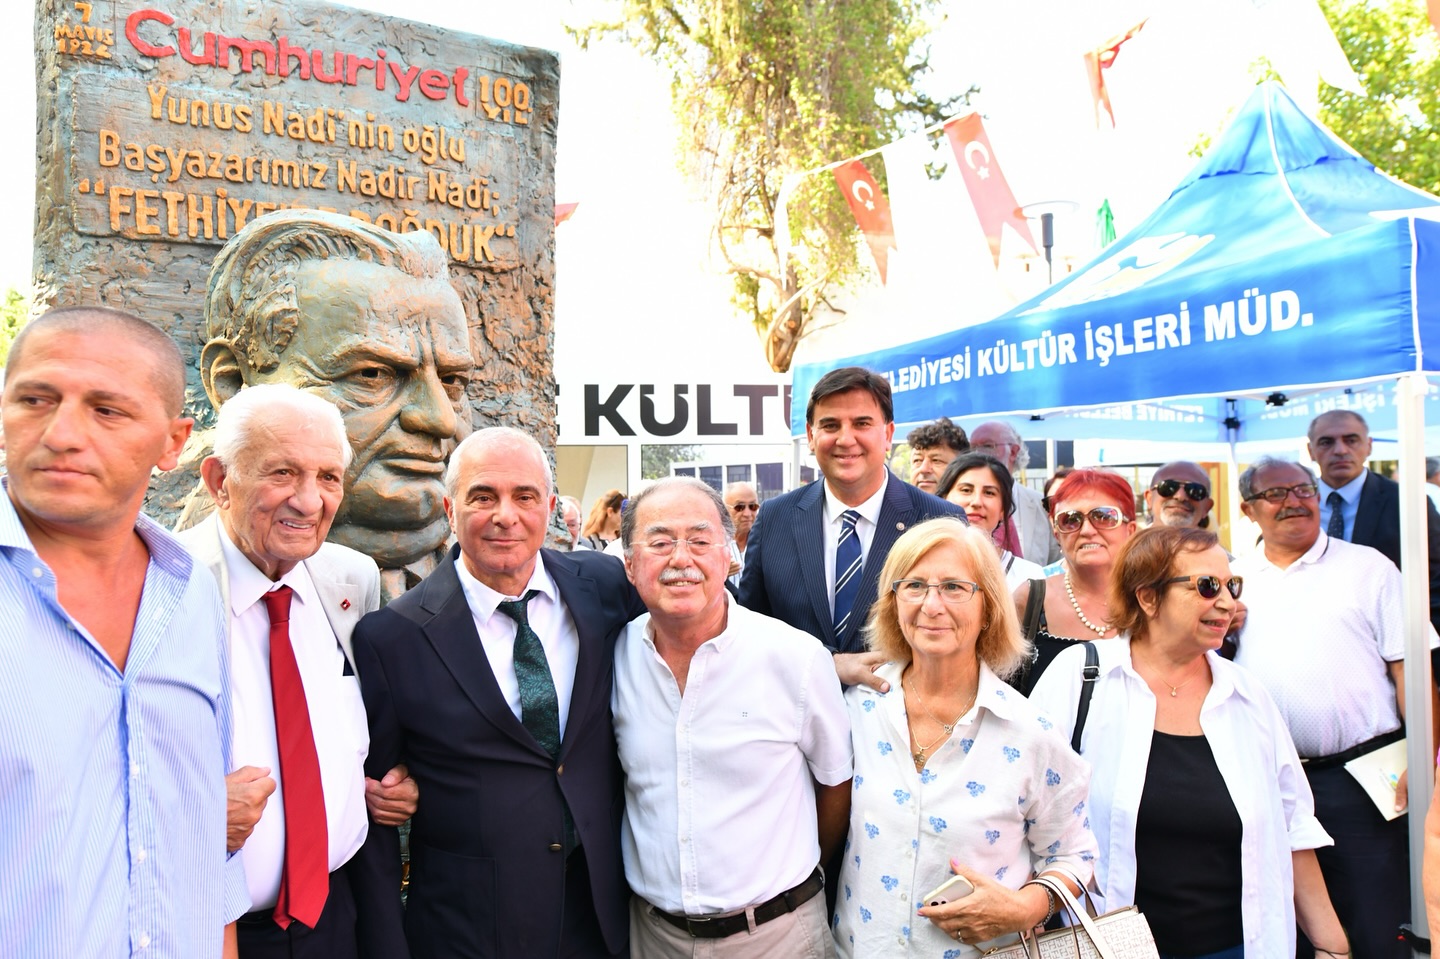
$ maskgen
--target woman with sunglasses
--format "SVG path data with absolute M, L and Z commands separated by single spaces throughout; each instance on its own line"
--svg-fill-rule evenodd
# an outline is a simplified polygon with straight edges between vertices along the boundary
M 970 452 L 958 456 L 948 464 L 937 485 L 936 495 L 965 509 L 969 523 L 992 535 L 1005 575 L 1007 590 L 1012 591 L 1027 580 L 1044 578 L 1043 567 L 1033 562 L 1016 556 L 1000 542 L 1007 531 L 1015 528 L 1007 522 L 1015 512 L 1013 481 L 1009 471 L 998 459 L 986 453 Z
M 1052 525 L 1063 554 L 1064 570 L 1048 578 L 1021 584 L 1014 594 L 1017 612 L 1033 649 L 1034 660 L 1027 672 L 1015 680 L 1018 689 L 1027 696 L 1042 673 L 1062 650 L 1085 640 L 1110 639 L 1117 635 L 1108 604 L 1109 579 L 1118 551 L 1136 530 L 1134 492 L 1127 481 L 1114 473 L 1093 469 L 1076 469 L 1050 493 Z
M 1099 669 L 1080 736 L 1080 753 L 1093 766 L 1088 815 L 1101 849 L 1095 880 L 1106 910 L 1136 904 L 1149 921 L 1160 956 L 1214 959 L 1294 955 L 1296 921 L 1319 950 L 1343 958 L 1350 948 L 1329 900 L 1313 849 L 1332 842 L 1314 816 L 1312 795 L 1283 717 L 1259 680 L 1216 654 L 1243 590 L 1214 534 L 1197 528 L 1155 527 L 1139 533 L 1120 550 L 1113 575 L 1110 605 L 1113 622 L 1127 637 L 1097 646 Z M 1035 688 L 1031 699 L 1072 738 L 1084 687 L 1084 650 L 1076 647 L 1057 658 Z
M 1029 881 L 1035 872 L 1050 873 L 1076 891 L 1091 878 L 1097 845 L 1085 819 L 1089 769 L 1030 704 L 1003 681 L 1022 663 L 1026 651 L 990 536 L 949 517 L 912 526 L 891 547 L 880 575 L 883 590 L 871 609 L 866 629 L 869 646 L 888 660 L 875 673 L 890 684 L 887 694 L 859 684 L 846 691 L 855 756 L 849 836 L 839 881 L 835 933 L 839 957 L 918 956 L 964 958 L 1051 918 L 1056 906 L 1052 893 Z M 941 891 L 953 875 L 964 877 Z

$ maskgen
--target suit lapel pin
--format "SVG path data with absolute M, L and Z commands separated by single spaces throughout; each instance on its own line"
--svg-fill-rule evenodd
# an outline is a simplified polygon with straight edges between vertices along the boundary
M 896 527 L 897 531 L 904 531 L 906 525 L 902 522 L 897 522 Z
M 342 610 L 348 610 L 351 605 L 349 598 L 343 599 L 340 605 Z

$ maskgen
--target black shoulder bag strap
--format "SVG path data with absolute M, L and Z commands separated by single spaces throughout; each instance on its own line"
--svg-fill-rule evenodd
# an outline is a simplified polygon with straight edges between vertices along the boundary
M 1040 617 L 1043 613 L 1046 584 L 1046 579 L 1029 580 L 1029 590 L 1023 618 L 1023 633 L 1026 639 L 1032 642 L 1038 630 Z
M 1098 653 L 1094 641 L 1085 641 L 1085 659 L 1082 686 L 1077 710 L 1076 721 L 1071 741 L 1072 748 L 1076 753 L 1080 752 L 1081 740 L 1095 686 L 1099 676 L 1098 661 Z

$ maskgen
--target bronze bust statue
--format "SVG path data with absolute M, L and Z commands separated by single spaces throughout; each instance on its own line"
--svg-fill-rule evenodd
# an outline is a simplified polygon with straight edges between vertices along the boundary
M 448 454 L 471 428 L 463 397 L 474 363 L 464 308 L 449 280 L 446 253 L 428 232 L 392 233 L 348 216 L 311 210 L 287 210 L 256 218 L 225 245 L 212 266 L 206 292 L 200 374 L 207 395 L 216 410 L 245 386 L 280 381 L 320 395 L 340 407 L 355 455 L 345 478 L 345 497 L 329 538 L 373 557 L 383 570 L 388 599 L 430 571 L 451 532 L 443 510 L 442 476 Z M 177 527 L 191 526 L 212 509 L 202 486 L 188 498 Z

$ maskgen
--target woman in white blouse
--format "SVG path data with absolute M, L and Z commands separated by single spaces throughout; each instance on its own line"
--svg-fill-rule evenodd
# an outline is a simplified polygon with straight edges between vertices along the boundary
M 1312 850 L 1332 842 L 1314 816 L 1311 792 L 1283 719 L 1261 682 L 1216 654 L 1236 612 L 1242 588 L 1213 532 L 1159 526 L 1137 533 L 1120 551 L 1111 580 L 1110 613 L 1121 638 L 1096 642 L 1100 668 L 1081 736 L 1081 753 L 1094 767 L 1089 810 L 1101 851 L 1095 879 L 1106 910 L 1135 903 L 1147 917 L 1162 957 L 1293 957 L 1296 919 L 1323 959 L 1343 959 L 1350 952 Z M 1040 679 L 1031 696 L 1071 737 L 1083 686 L 1084 648 L 1065 650 Z
M 1076 891 L 1091 875 L 1097 846 L 1087 823 L 1088 768 L 1021 695 L 1002 680 L 1017 668 L 1027 652 L 989 533 L 939 518 L 911 528 L 892 546 L 880 577 L 884 587 L 867 624 L 869 644 L 890 660 L 875 671 L 891 685 L 887 694 L 859 685 L 846 692 L 856 761 L 850 827 L 838 893 L 835 926 L 839 956 L 923 956 L 945 959 L 976 955 L 999 939 L 1044 922 L 1054 911 L 1053 893 L 1029 881 L 1038 870 L 1058 877 Z M 967 878 L 975 891 L 940 906 L 924 906 L 921 898 L 953 875 Z

